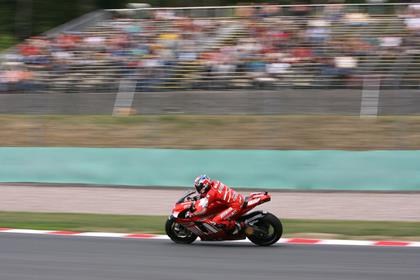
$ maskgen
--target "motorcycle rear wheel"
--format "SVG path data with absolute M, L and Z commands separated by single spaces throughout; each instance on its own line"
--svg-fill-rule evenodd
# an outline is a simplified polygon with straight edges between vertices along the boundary
M 275 215 L 268 213 L 263 217 L 256 223 L 252 226 L 249 227 L 252 228 L 248 231 L 246 228 L 245 232 L 249 240 L 255 244 L 259 246 L 269 246 L 277 242 L 281 237 L 283 233 L 283 227 L 281 222 Z
M 197 239 L 197 235 L 191 232 L 183 226 L 175 221 L 175 219 L 171 218 L 166 221 L 165 228 L 166 233 L 170 238 L 170 239 L 176 243 L 183 244 L 189 244 L 193 242 Z

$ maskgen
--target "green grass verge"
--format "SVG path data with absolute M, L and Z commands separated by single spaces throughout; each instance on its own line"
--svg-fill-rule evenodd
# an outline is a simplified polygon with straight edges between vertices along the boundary
M 167 218 L 164 216 L 125 215 L 82 214 L 64 213 L 44 213 L 10 212 L 0 212 L 0 227 L 13 228 L 38 229 L 66 230 L 73 231 L 102 231 L 130 233 L 134 232 L 149 233 L 164 233 L 164 224 Z
M 219 148 L 240 149 L 340 149 L 359 150 L 382 149 L 420 149 L 420 116 L 390 116 L 373 118 L 361 118 L 353 116 L 321 115 L 294 115 L 290 116 L 266 115 L 161 115 L 133 116 L 116 118 L 111 116 L 72 116 L 58 115 L 46 116 L 24 115 L 0 115 L 0 130 L 3 134 L 0 138 L 0 146 L 23 146 L 110 147 L 176 148 L 186 149 Z
M 135 233 L 153 233 L 160 234 L 164 233 L 164 224 L 167 218 L 166 216 L 123 215 L 81 214 L 45 213 L 5 212 L 0 212 L 0 227 L 13 228 L 38 229 L 64 230 L 73 231 L 101 231 Z M 373 239 L 393 238 L 394 239 L 420 240 L 420 222 L 408 222 L 356 221 L 316 220 L 288 220 L 283 220 L 285 236 L 323 237 L 332 238 L 362 239 L 366 238 Z

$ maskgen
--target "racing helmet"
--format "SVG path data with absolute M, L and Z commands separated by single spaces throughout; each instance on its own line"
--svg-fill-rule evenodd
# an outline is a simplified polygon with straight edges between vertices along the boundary
M 211 180 L 207 175 L 199 175 L 201 176 L 197 176 L 194 182 L 194 186 L 196 190 L 199 194 L 204 194 L 208 192 L 210 188 Z

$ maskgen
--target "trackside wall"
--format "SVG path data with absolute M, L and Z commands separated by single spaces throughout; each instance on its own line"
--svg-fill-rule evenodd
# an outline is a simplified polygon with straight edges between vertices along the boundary
M 205 173 L 235 187 L 273 189 L 327 189 L 350 190 L 420 190 L 420 151 L 289 151 L 267 150 L 190 150 L 123 148 L 38 148 L 0 148 L 0 182 L 70 183 L 141 186 L 190 187 L 193 179 L 198 174 Z

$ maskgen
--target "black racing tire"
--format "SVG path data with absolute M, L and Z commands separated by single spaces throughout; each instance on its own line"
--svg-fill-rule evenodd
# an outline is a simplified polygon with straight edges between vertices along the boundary
M 268 213 L 260 219 L 255 225 L 257 227 L 261 227 L 269 229 L 271 226 L 273 230 L 271 234 L 264 236 L 260 236 L 254 232 L 248 234 L 246 229 L 245 231 L 248 239 L 255 244 L 259 246 L 269 246 L 277 242 L 281 237 L 283 233 L 283 227 L 281 221 L 277 217 L 270 213 Z
M 176 223 L 174 218 L 170 218 L 166 221 L 165 228 L 166 233 L 170 238 L 170 239 L 176 243 L 181 244 L 190 244 L 196 240 L 198 236 L 184 228 L 181 224 Z M 180 228 L 183 231 L 184 235 L 180 234 L 180 232 L 177 232 L 176 227 Z

